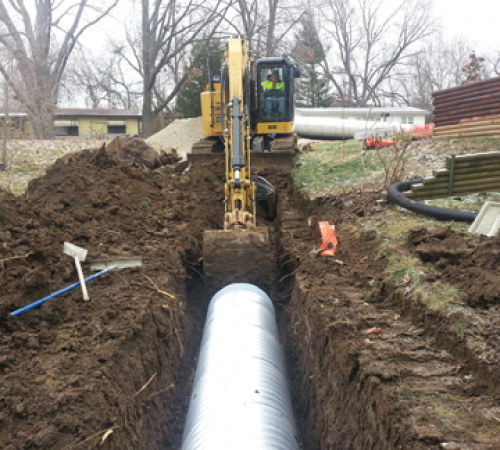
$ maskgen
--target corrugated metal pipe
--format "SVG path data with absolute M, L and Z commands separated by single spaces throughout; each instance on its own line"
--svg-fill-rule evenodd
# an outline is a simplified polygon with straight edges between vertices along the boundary
M 297 435 L 286 377 L 284 359 L 279 341 L 274 308 L 270 299 L 261 289 L 249 284 L 231 284 L 220 291 L 212 298 L 208 311 L 183 439 L 182 450 L 299 450 Z

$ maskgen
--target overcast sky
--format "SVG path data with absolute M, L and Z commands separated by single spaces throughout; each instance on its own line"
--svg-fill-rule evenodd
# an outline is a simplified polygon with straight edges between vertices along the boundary
M 500 50 L 500 0 L 434 0 L 434 16 L 440 18 L 445 36 L 449 37 L 462 35 L 475 45 L 478 53 L 494 50 Z M 120 11 L 114 11 L 113 16 L 128 16 L 129 20 L 133 17 L 139 17 L 136 2 L 126 3 L 122 0 Z M 105 44 L 102 40 L 102 33 L 86 33 L 83 40 L 86 45 L 94 48 L 101 47 Z M 98 28 L 106 30 L 103 34 L 113 34 L 117 33 L 121 35 L 123 31 L 118 29 L 124 26 L 114 21 L 113 30 L 109 30 L 109 21 L 103 21 Z M 389 4 L 399 5 L 402 0 L 384 0 Z
M 444 30 L 447 36 L 451 36 L 462 35 L 475 44 L 477 44 L 476 50 L 479 54 L 483 51 L 495 50 L 500 50 L 500 0 L 434 0 L 435 8 L 435 15 L 441 18 Z

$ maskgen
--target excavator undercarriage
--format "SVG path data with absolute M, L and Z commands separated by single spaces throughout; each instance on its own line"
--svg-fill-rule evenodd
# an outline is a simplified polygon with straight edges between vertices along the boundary
M 261 170 L 267 168 L 277 168 L 286 171 L 293 169 L 293 160 L 296 149 L 296 135 L 285 135 L 269 139 L 264 140 L 263 147 L 263 151 L 252 151 L 251 156 L 252 169 Z M 193 144 L 191 153 L 186 156 L 191 163 L 200 164 L 209 164 L 215 161 L 225 161 L 224 145 L 221 139 L 217 137 L 206 137 Z

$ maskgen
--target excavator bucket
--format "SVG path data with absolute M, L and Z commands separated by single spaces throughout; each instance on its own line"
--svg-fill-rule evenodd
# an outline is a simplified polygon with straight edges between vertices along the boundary
M 258 286 L 266 292 L 270 292 L 274 279 L 273 261 L 268 229 L 264 227 L 251 230 L 208 230 L 204 232 L 203 245 L 203 264 L 205 280 L 205 286 L 211 291 L 218 290 L 231 283 L 240 282 L 250 283 Z

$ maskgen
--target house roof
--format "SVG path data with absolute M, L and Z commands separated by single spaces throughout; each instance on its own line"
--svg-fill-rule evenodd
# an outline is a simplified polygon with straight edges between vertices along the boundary
M 111 109 L 99 109 L 77 108 L 57 108 L 55 111 L 55 117 L 101 117 L 140 118 L 143 116 L 139 110 Z M 9 116 L 14 117 L 27 117 L 27 113 L 20 111 L 9 111 Z M 4 116 L 4 111 L 0 109 L 0 116 Z
M 57 108 L 55 111 L 55 116 L 58 117 L 126 117 L 135 117 L 140 118 L 143 116 L 139 110 L 111 109 L 98 109 L 76 108 Z
M 343 108 L 339 107 L 331 108 L 296 108 L 296 112 L 300 114 L 307 115 L 361 115 L 379 114 L 386 113 L 392 114 L 425 115 L 430 114 L 430 111 L 412 107 L 362 107 L 356 108 L 350 107 Z

